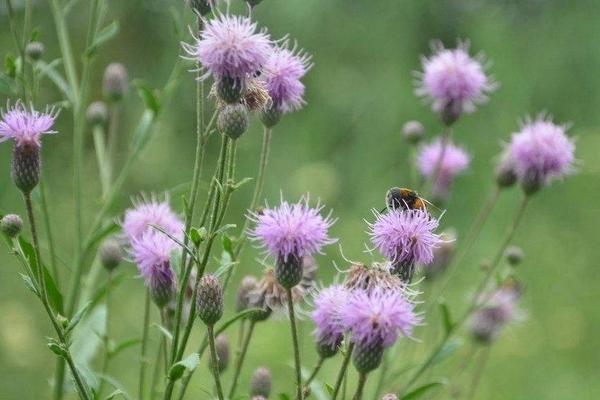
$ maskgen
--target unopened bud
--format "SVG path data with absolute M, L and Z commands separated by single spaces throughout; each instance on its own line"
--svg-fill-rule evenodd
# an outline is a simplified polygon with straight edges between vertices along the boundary
M 440 112 L 440 117 L 443 123 L 448 127 L 452 126 L 456 122 L 460 116 L 462 111 L 462 105 L 460 101 L 448 101 L 445 105 Z
M 44 51 L 44 47 L 43 43 L 35 41 L 28 43 L 25 48 L 25 54 L 32 60 L 36 61 L 41 59 L 43 55 Z
M 123 250 L 121 245 L 117 239 L 113 238 L 109 238 L 104 241 L 100 247 L 99 252 L 99 256 L 101 263 L 108 271 L 112 271 L 119 265 L 123 258 Z
M 156 305 L 161 309 L 169 304 L 174 299 L 177 289 L 177 284 L 175 274 L 169 262 L 164 263 L 164 264 L 156 266 L 148 282 L 148 288 L 150 296 Z
M 0 221 L 0 230 L 9 237 L 12 238 L 16 237 L 22 230 L 23 222 L 20 216 L 15 214 L 8 214 L 3 217 Z
M 496 167 L 495 174 L 496 182 L 500 188 L 506 188 L 511 186 L 515 184 L 517 180 L 517 176 L 514 169 L 514 162 L 512 158 L 509 153 L 505 152 L 502 156 Z
M 524 256 L 524 252 L 523 251 L 520 247 L 513 245 L 507 248 L 505 252 L 505 256 L 508 262 L 511 266 L 517 266 L 522 260 Z
M 277 108 L 273 106 L 259 113 L 259 117 L 264 126 L 268 128 L 271 128 L 277 124 L 280 120 L 282 116 L 282 112 Z
M 13 150 L 12 171 L 12 177 L 15 184 L 24 194 L 29 194 L 36 187 L 39 182 L 41 169 L 40 147 L 34 143 L 16 144 Z
M 406 141 L 411 144 L 417 144 L 423 139 L 425 131 L 423 125 L 418 121 L 409 121 L 404 124 L 402 129 L 402 133 Z
M 221 373 L 226 369 L 229 361 L 229 340 L 227 336 L 223 334 L 221 334 L 215 338 L 215 346 L 217 358 L 217 364 L 218 372 Z
M 102 87 L 105 98 L 109 101 L 115 102 L 121 100 L 128 89 L 128 76 L 126 68 L 121 63 L 111 63 L 106 68 L 104 74 Z
M 101 101 L 96 101 L 91 103 L 88 107 L 86 111 L 86 118 L 88 123 L 93 126 L 101 125 L 105 125 L 108 120 L 108 111 L 107 107 L 105 103 Z
M 293 254 L 289 254 L 287 257 L 279 256 L 276 265 L 275 272 L 278 283 L 285 288 L 292 288 L 302 281 L 303 273 L 303 258 L 297 256 Z
M 249 117 L 245 106 L 241 104 L 226 104 L 220 111 L 217 120 L 217 125 L 220 132 L 232 139 L 237 139 L 247 130 L 249 123 Z
M 353 355 L 353 362 L 357 371 L 362 374 L 366 374 L 378 368 L 382 360 L 384 349 L 383 343 L 376 338 L 371 341 L 367 341 L 356 343 Z
M 216 95 L 225 103 L 230 104 L 234 104 L 239 103 L 245 86 L 244 81 L 238 78 L 224 77 L 220 77 L 215 84 L 216 86 Z
M 336 355 L 341 345 L 342 339 L 343 341 L 343 336 L 340 335 L 337 341 L 332 345 L 331 343 L 322 341 L 317 341 L 317 351 L 321 358 L 330 358 Z
M 538 192 L 542 187 L 544 183 L 543 177 L 539 174 L 535 173 L 529 173 L 524 176 L 521 181 L 521 186 L 524 192 L 527 196 L 532 195 Z
M 250 392 L 250 396 L 263 396 L 266 398 L 268 398 L 271 392 L 272 386 L 272 376 L 271 372 L 268 368 L 264 367 L 258 367 L 254 372 L 251 379 Z
M 223 295 L 221 285 L 217 277 L 211 274 L 208 274 L 203 276 L 198 284 L 197 304 L 198 316 L 206 325 L 213 325 L 223 316 Z
M 257 287 L 257 279 L 253 276 L 245 276 L 242 280 L 236 294 L 236 311 L 239 312 L 243 311 L 249 308 L 249 305 L 251 301 L 251 297 L 253 293 Z

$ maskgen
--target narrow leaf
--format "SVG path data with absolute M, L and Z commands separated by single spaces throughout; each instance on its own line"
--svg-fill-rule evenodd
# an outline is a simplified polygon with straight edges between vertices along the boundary
M 454 327 L 454 322 L 453 324 L 451 314 L 449 308 L 445 302 L 442 302 L 439 304 L 441 313 L 443 326 L 445 331 L 446 336 L 447 335 L 451 332 Z
M 438 386 L 443 385 L 446 383 L 444 382 L 432 382 L 423 385 L 408 393 L 402 397 L 402 400 L 413 400 L 417 399 L 421 397 L 427 392 L 432 389 Z
M 66 333 L 70 333 L 77 325 L 86 314 L 92 304 L 92 302 L 90 301 L 87 303 L 79 310 L 77 312 L 69 322 L 69 323 L 66 328 Z
M 119 23 L 115 20 L 107 26 L 102 29 L 96 36 L 94 43 L 87 49 L 86 54 L 88 56 L 94 55 L 99 47 L 116 36 L 119 31 Z
M 432 361 L 432 366 L 439 363 L 450 356 L 454 353 L 463 345 L 464 341 L 459 338 L 455 338 L 448 340 Z

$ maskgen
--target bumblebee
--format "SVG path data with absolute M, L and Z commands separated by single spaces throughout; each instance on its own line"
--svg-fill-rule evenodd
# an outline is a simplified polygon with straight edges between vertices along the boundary
M 405 210 L 410 209 L 419 209 L 424 211 L 428 211 L 426 205 L 427 201 L 419 196 L 417 192 L 408 188 L 393 187 L 386 192 L 386 209 L 396 209 L 401 208 Z

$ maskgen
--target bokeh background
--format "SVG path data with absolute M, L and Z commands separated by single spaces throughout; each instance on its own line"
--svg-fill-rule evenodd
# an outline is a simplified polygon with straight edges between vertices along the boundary
M 493 187 L 493 159 L 521 118 L 546 110 L 562 122 L 572 122 L 571 134 L 577 137 L 579 172 L 537 194 L 514 240 L 527 254 L 517 273 L 527 288 L 522 302 L 527 318 L 503 332 L 491 352 L 477 399 L 595 399 L 600 397 L 600 279 L 598 238 L 600 173 L 600 54 L 599 39 L 600 2 L 593 0 L 454 0 L 386 1 L 334 0 L 264 0 L 252 15 L 277 38 L 288 34 L 313 55 L 314 67 L 306 78 L 307 107 L 286 117 L 275 129 L 264 197 L 274 203 L 282 193 L 291 200 L 307 192 L 330 207 L 339 219 L 333 229 L 347 258 L 370 262 L 379 256 L 365 253 L 365 219 L 371 219 L 370 208 L 381 207 L 387 187 L 408 183 L 410 172 L 409 148 L 399 133 L 404 122 L 415 118 L 425 125 L 428 137 L 438 134 L 441 126 L 428 107 L 415 97 L 413 75 L 433 38 L 452 46 L 459 39 L 469 39 L 473 52 L 484 52 L 491 64 L 490 71 L 501 84 L 488 103 L 456 124 L 455 138 L 474 155 L 469 172 L 457 180 L 442 223 L 464 233 Z M 45 314 L 17 275 L 18 267 L 3 246 L 0 256 L 0 399 L 47 399 L 54 360 L 43 339 L 51 331 Z M 164 83 L 176 58 L 183 54 L 173 24 L 172 9 L 183 15 L 185 24 L 193 17 L 180 0 L 109 0 L 109 18 L 120 20 L 120 34 L 100 51 L 94 62 L 91 98 L 99 99 L 102 71 L 109 62 L 118 61 L 126 64 L 131 78 L 143 79 L 158 88 Z M 185 72 L 173 102 L 166 104 L 152 140 L 136 164 L 113 212 L 117 217 L 128 204 L 130 196 L 142 192 L 161 192 L 191 181 L 194 141 L 194 80 Z M 61 260 L 69 264 L 74 241 L 72 201 L 71 113 L 66 109 L 58 120 L 58 135 L 44 139 L 44 159 L 52 222 Z M 464 308 L 472 287 L 481 275 L 478 264 L 493 254 L 521 195 L 517 188 L 503 193 L 477 244 L 460 269 L 446 297 L 455 314 Z M 241 381 L 244 392 L 252 369 L 261 363 L 271 367 L 275 375 L 275 393 L 292 391 L 292 358 L 287 325 L 281 317 L 258 327 Z M 114 329 L 117 340 L 140 336 L 144 290 L 132 264 L 123 266 L 127 277 L 115 291 Z M 25 212 L 9 176 L 10 144 L 0 145 L 0 212 Z M 255 175 L 261 139 L 260 124 L 255 120 L 239 145 L 239 176 Z M 32 20 L 46 46 L 46 60 L 61 57 L 47 1 L 37 1 Z M 98 206 L 98 187 L 93 148 L 87 135 L 85 169 L 86 225 Z M 138 348 L 134 347 L 116 357 L 110 372 L 135 394 Z M 80 0 L 68 22 L 76 52 L 83 51 L 88 2 Z M 132 88 L 124 102 L 122 153 L 141 110 L 143 104 Z M 345 266 L 340 250 L 333 245 L 319 260 L 321 281 L 331 282 L 335 265 Z M 236 193 L 227 222 L 239 224 L 251 194 L 251 184 Z M 260 274 L 259 252 L 249 247 L 235 276 L 236 283 L 245 274 Z M 0 57 L 15 53 L 3 1 L 0 16 Z M 428 379 L 442 378 L 455 369 L 469 347 L 468 340 L 455 356 L 436 367 Z M 312 366 L 316 358 L 310 335 L 312 327 L 308 320 L 301 325 L 305 366 Z M 207 398 L 202 389 L 211 387 L 204 359 L 202 370 L 195 377 L 190 398 Z M 41 99 L 49 103 L 60 99 L 55 88 L 46 81 L 41 88 Z M 337 360 L 325 367 L 326 382 L 333 382 Z M 215 163 L 217 140 L 211 141 L 207 166 Z M 450 398 L 448 387 L 433 393 L 439 398 Z M 172 196 L 173 205 L 181 210 L 181 192 Z M 406 362 L 402 348 L 394 362 L 399 367 Z M 470 369 L 457 384 L 460 389 L 473 374 Z M 61 286 L 66 287 L 69 269 L 63 266 Z M 427 329 L 440 330 L 439 320 L 430 321 Z M 411 343 L 419 353 L 428 343 Z M 200 328 L 196 328 L 192 341 L 200 341 Z M 240 0 L 233 0 L 233 9 L 240 10 Z M 398 387 L 406 377 L 402 375 L 394 382 Z M 160 336 L 153 331 L 153 347 Z M 232 312 L 231 292 L 227 312 Z

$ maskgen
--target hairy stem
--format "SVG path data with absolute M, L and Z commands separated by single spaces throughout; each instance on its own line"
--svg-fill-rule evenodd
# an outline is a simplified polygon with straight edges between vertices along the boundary
M 290 320 L 290 324 L 294 354 L 295 366 L 296 374 L 297 396 L 298 400 L 303 400 L 303 392 L 301 370 L 300 351 L 296 324 L 296 320 L 293 301 L 292 296 L 291 288 L 286 288 L 287 296 L 288 311 Z
M 318 361 L 311 374 L 304 384 L 304 386 L 307 390 L 311 383 L 317 375 L 324 363 L 325 359 L 324 357 L 320 357 Z
M 254 329 L 256 323 L 255 321 L 251 321 L 240 353 L 238 359 L 237 357 L 236 364 L 234 374 L 229 392 L 228 398 L 233 399 L 235 394 L 238 382 L 241 372 L 242 368 L 249 345 Z
M 139 400 L 144 399 L 145 379 L 146 368 L 147 362 L 147 351 L 149 331 L 150 321 L 150 295 L 148 290 L 146 290 L 145 300 L 144 307 L 144 323 L 143 328 L 141 348 L 140 357 L 140 369 L 138 386 Z
M 366 382 L 368 375 L 364 373 L 360 373 L 359 375 L 359 379 L 358 384 L 353 400 L 361 400 L 363 396 L 363 393 Z
M 224 400 L 223 390 L 221 384 L 219 369 L 218 364 L 218 357 L 215 344 L 214 329 L 214 325 L 208 325 L 207 330 L 209 343 L 209 347 L 211 355 L 212 367 L 212 371 L 215 383 L 215 385 L 218 397 L 219 400 Z
M 351 358 L 354 348 L 354 343 L 350 343 L 349 348 L 348 346 L 347 352 L 344 358 L 339 372 L 337 378 L 336 382 L 332 396 L 332 400 L 336 400 L 343 380 Z
M 111 354 L 110 349 L 110 327 L 111 293 L 112 288 L 113 284 L 113 272 L 109 270 L 108 275 L 108 281 L 106 287 L 106 310 L 105 329 L 105 333 L 103 338 L 104 344 L 104 349 L 103 360 L 101 370 L 103 376 L 107 374 Z M 105 379 L 101 379 L 98 389 L 96 393 L 96 398 L 102 398 L 102 393 L 105 383 Z

